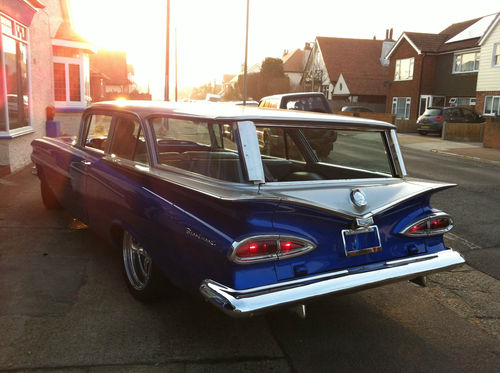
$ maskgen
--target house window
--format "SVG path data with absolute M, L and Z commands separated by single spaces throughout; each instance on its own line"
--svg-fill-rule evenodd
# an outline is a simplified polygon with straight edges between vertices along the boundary
M 410 112 L 411 98 L 409 97 L 394 97 L 392 103 L 392 114 L 396 114 L 396 118 L 399 119 L 409 119 Z
M 30 112 L 28 63 L 27 52 L 28 54 L 27 31 L 26 27 L 3 15 L 0 15 L 1 42 L 0 55 L 0 133 L 4 132 L 8 135 L 12 135 L 23 131 L 23 129 L 30 129 Z
M 411 80 L 413 79 L 414 64 L 414 58 L 408 58 L 406 59 L 400 59 L 396 60 L 394 81 L 398 81 Z
M 492 116 L 496 115 L 500 115 L 500 96 L 485 96 L 485 97 L 484 115 Z
M 493 53 L 492 66 L 495 67 L 500 67 L 500 44 L 495 44 L 493 49 Z
M 61 107 L 82 107 L 86 106 L 82 83 L 83 61 L 82 57 L 77 49 L 64 47 L 54 46 L 53 51 L 54 56 L 53 60 L 54 86 L 54 97 L 56 102 L 56 106 Z
M 479 66 L 480 52 L 468 52 L 470 53 L 455 54 L 454 57 L 453 73 L 459 73 L 478 72 Z

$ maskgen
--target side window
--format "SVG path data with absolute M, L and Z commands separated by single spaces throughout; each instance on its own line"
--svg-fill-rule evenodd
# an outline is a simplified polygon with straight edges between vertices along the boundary
M 272 127 L 268 128 L 261 127 L 257 127 L 257 131 L 261 153 L 260 155 L 299 161 L 303 162 L 304 158 L 296 144 L 293 140 L 288 131 L 281 128 Z
M 144 164 L 148 164 L 148 160 L 144 136 L 142 133 L 140 124 L 138 120 L 126 117 L 118 117 L 114 126 L 113 136 L 111 142 L 110 151 L 109 151 L 112 156 L 139 162 Z
M 84 146 L 104 151 L 106 146 L 112 119 L 112 116 L 108 115 L 94 114 L 88 117 L 88 126 L 87 133 L 85 137 L 85 142 Z
M 178 168 L 225 181 L 238 182 L 245 182 L 239 157 L 234 140 L 233 126 L 229 124 L 210 123 L 171 118 L 158 117 L 149 120 L 156 138 L 156 150 L 159 162 L 161 164 Z

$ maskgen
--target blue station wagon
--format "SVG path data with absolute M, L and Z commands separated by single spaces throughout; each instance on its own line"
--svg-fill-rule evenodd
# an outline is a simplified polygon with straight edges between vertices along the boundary
M 202 297 L 230 315 L 250 315 L 280 307 L 300 307 L 312 298 L 353 291 L 396 281 L 419 278 L 432 272 L 451 268 L 464 262 L 463 258 L 444 244 L 442 235 L 453 228 L 453 217 L 430 206 L 430 195 L 455 185 L 412 179 L 407 177 L 394 126 L 383 122 L 327 114 L 280 110 L 265 110 L 237 105 L 127 101 L 94 104 L 83 113 L 81 129 L 77 138 L 43 138 L 33 141 L 32 159 L 41 183 L 42 200 L 47 208 L 63 207 L 123 251 L 124 278 L 132 294 L 139 299 L 148 300 L 156 296 L 165 279 L 177 286 Z M 329 154 L 319 156 L 313 144 L 317 138 L 335 132 L 335 141 Z

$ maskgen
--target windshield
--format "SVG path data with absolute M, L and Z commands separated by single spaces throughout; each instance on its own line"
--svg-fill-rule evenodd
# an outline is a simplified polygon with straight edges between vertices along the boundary
M 425 116 L 438 116 L 442 115 L 442 109 L 436 108 L 427 108 L 423 114 Z

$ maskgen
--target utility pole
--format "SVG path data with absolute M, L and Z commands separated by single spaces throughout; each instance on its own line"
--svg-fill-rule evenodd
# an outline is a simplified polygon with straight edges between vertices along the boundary
M 169 54 L 170 48 L 170 0 L 167 0 L 167 8 L 166 31 L 166 50 L 165 73 L 165 90 L 164 95 L 165 101 L 169 101 L 169 64 L 170 52 Z
M 245 51 L 244 72 L 244 84 L 243 101 L 243 105 L 246 105 L 247 95 L 247 67 L 248 47 L 248 36 L 249 16 L 249 0 L 247 0 L 246 24 L 246 34 Z
M 177 39 L 177 28 L 175 28 L 175 100 L 177 103 L 178 99 L 178 58 Z

